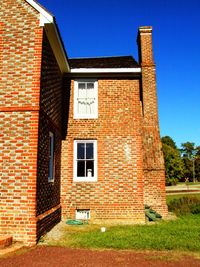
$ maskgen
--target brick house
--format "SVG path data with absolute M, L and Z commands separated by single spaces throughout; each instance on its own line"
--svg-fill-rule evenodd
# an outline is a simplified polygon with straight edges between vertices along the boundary
M 167 215 L 165 192 L 165 172 L 159 132 L 157 105 L 155 70 L 152 49 L 152 27 L 140 27 L 138 33 L 139 63 L 131 56 L 75 59 L 68 59 L 54 16 L 34 0 L 3 0 L 0 9 L 0 172 L 0 233 L 12 235 L 15 240 L 19 240 L 29 245 L 35 244 L 39 237 L 49 230 L 63 218 L 87 218 L 94 222 L 102 221 L 106 222 L 141 223 L 145 221 L 144 204 L 150 205 L 163 215 Z

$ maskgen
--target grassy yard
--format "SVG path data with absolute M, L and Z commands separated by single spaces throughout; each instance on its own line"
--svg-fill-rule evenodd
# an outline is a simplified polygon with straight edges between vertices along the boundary
M 46 243 L 49 245 L 63 246 L 75 248 L 108 249 L 112 248 L 115 249 L 125 249 L 148 250 L 168 250 L 185 251 L 200 252 L 200 215 L 189 215 L 187 216 L 181 217 L 174 221 L 162 221 L 158 223 L 153 223 L 149 225 L 119 226 L 108 227 L 105 233 L 100 232 L 100 226 L 94 225 L 72 226 L 66 226 L 64 236 L 58 241 L 50 241 Z
M 103 233 L 100 231 L 101 225 L 89 225 L 73 226 L 65 225 L 62 229 L 63 235 L 56 241 L 50 238 L 44 239 L 45 244 L 52 246 L 61 246 L 75 248 L 105 249 L 119 249 L 150 250 L 171 250 L 185 252 L 196 252 L 200 255 L 200 214 L 189 214 L 177 218 L 176 220 L 166 221 L 161 220 L 161 221 L 144 225 L 106 226 L 106 232 Z M 171 195 L 167 196 L 167 203 L 175 199 L 178 199 L 184 196 L 192 196 L 200 198 L 200 194 L 180 194 L 176 195 Z

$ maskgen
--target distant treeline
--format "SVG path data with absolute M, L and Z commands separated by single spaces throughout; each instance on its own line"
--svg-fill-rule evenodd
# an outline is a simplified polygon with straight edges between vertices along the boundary
M 191 142 L 182 143 L 180 148 L 177 147 L 174 141 L 171 137 L 167 136 L 161 137 L 164 156 L 166 172 L 166 184 L 169 185 L 173 185 L 178 183 L 176 182 L 188 182 L 186 181 L 195 182 L 200 181 L 200 146 L 196 146 L 195 143 Z

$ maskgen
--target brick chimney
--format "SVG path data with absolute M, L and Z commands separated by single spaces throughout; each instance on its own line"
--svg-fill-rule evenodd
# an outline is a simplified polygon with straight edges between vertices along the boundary
M 145 65 L 150 65 L 154 64 L 152 46 L 152 27 L 150 26 L 146 26 L 142 27 L 139 27 L 138 33 L 138 37 L 137 42 L 138 40 L 139 56 L 139 63 Z
M 158 117 L 157 97 L 156 86 L 156 80 L 155 65 L 153 57 L 152 40 L 152 27 L 149 26 L 139 27 L 138 34 L 138 38 L 137 38 L 139 53 L 139 62 L 141 66 L 142 73 L 141 74 L 141 90 L 143 106 L 143 162 L 144 184 L 144 204 L 147 204 L 151 206 L 160 213 L 165 216 L 167 213 L 166 199 L 165 188 L 165 170 L 160 135 Z
M 156 124 L 158 127 L 158 112 L 157 103 L 156 82 L 155 69 L 155 65 L 153 57 L 152 42 L 152 27 L 148 26 L 144 26 L 146 27 L 140 27 L 138 31 L 138 37 L 137 42 L 138 40 L 139 58 L 139 62 L 142 68 L 142 87 L 143 105 L 144 119 L 147 123 L 152 124 Z

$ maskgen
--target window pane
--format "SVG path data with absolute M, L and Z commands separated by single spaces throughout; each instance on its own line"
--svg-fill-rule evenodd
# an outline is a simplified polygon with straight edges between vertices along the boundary
M 77 177 L 85 177 L 85 161 L 77 161 Z
M 53 179 L 54 173 L 54 135 L 51 133 L 49 133 L 49 157 L 48 172 L 48 179 L 51 180 Z
M 94 99 L 88 99 L 87 104 L 87 114 L 94 114 L 95 112 L 95 103 Z
M 86 114 L 87 112 L 87 104 L 85 99 L 79 99 L 78 102 L 78 114 Z
M 87 90 L 85 89 L 79 89 L 78 92 L 78 99 L 85 99 L 87 96 Z
M 91 83 L 87 83 L 87 89 L 94 89 L 94 83 L 93 82 Z
M 78 98 L 86 98 L 87 96 L 87 91 L 86 84 L 84 83 L 78 83 Z
M 84 152 L 85 150 L 84 147 L 85 149 L 85 144 L 83 143 L 78 143 L 77 146 L 77 159 L 84 159 L 85 157 L 84 153 L 85 154 Z
M 49 136 L 49 157 L 51 157 L 52 149 L 52 136 Z
M 93 159 L 94 158 L 93 153 L 93 143 L 87 143 L 86 146 L 86 159 Z
M 87 89 L 87 98 L 90 98 L 95 99 L 95 90 L 93 89 Z
M 78 89 L 85 89 L 85 83 L 78 83 Z
M 53 177 L 53 162 L 51 158 L 49 161 L 48 177 L 50 179 L 54 178 Z
M 94 161 L 92 160 L 90 160 L 86 162 L 86 176 L 89 177 L 94 177 Z
M 87 98 L 93 98 L 94 99 L 95 98 L 95 94 L 94 83 L 87 83 Z

